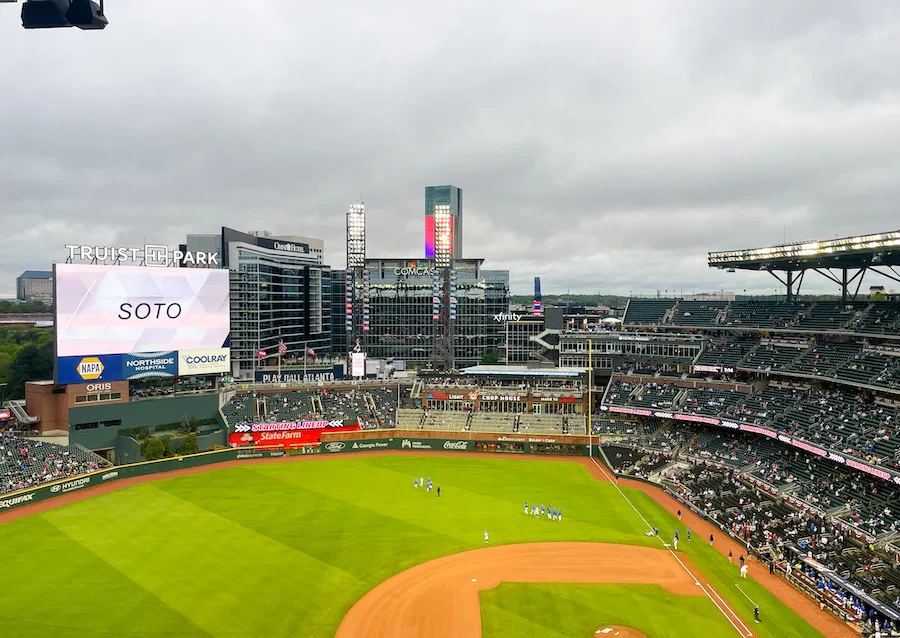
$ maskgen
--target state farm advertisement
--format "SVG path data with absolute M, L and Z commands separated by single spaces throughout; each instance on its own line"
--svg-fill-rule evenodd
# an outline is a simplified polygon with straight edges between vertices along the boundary
M 262 431 L 235 432 L 229 434 L 229 443 L 232 447 L 266 445 L 297 446 L 320 442 L 322 433 L 357 431 L 361 429 L 359 425 L 348 426 L 276 431 Z

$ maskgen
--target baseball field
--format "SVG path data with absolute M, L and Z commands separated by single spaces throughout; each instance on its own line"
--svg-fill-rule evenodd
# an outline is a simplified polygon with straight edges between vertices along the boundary
M 583 461 L 411 454 L 355 456 L 252 462 L 140 483 L 102 493 L 81 492 L 77 500 L 0 523 L 0 636 L 94 638 L 102 636 L 254 637 L 475 636 L 610 636 L 629 637 L 720 636 L 803 637 L 844 635 L 842 626 L 807 605 L 781 602 L 770 590 L 780 593 L 763 566 L 753 563 L 746 581 L 722 554 L 724 540 L 711 547 L 701 522 L 690 516 L 679 522 L 668 505 L 648 492 L 603 481 L 602 471 Z M 524 514 L 525 501 L 562 509 L 562 522 Z M 442 495 L 412 486 L 417 477 L 430 477 Z M 677 528 L 682 538 L 677 553 L 666 548 Z M 645 535 L 648 525 L 660 528 L 659 538 Z M 753 622 L 754 603 L 760 607 L 762 623 Z M 685 539 L 687 526 L 694 526 L 692 541 Z

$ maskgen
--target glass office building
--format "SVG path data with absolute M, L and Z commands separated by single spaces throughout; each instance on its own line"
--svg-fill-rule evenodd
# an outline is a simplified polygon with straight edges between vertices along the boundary
M 295 237 L 274 237 L 270 235 L 249 234 L 224 227 L 219 235 L 189 235 L 184 246 L 189 251 L 219 251 L 221 266 L 230 270 L 231 319 L 231 350 L 232 374 L 238 378 L 252 378 L 257 367 L 276 364 L 279 341 L 283 340 L 288 347 L 285 358 L 302 357 L 308 347 L 318 354 L 328 354 L 331 346 L 331 269 L 322 263 L 321 250 Z M 255 355 L 261 350 L 266 350 L 266 360 Z
M 360 316 L 367 316 L 365 323 L 358 320 L 348 334 L 344 325 L 336 321 L 332 323 L 335 330 L 343 329 L 350 345 L 358 338 L 370 358 L 404 360 L 412 367 L 422 367 L 430 361 L 439 323 L 435 317 L 435 272 L 433 260 L 366 259 L 366 277 L 357 282 L 354 297 Z M 492 350 L 503 357 L 505 328 L 501 315 L 509 311 L 509 271 L 484 269 L 482 259 L 455 260 L 454 268 L 456 279 L 456 309 L 454 325 L 454 356 L 458 368 L 480 363 L 484 354 Z M 339 289 L 334 292 L 332 314 L 345 311 L 345 299 Z

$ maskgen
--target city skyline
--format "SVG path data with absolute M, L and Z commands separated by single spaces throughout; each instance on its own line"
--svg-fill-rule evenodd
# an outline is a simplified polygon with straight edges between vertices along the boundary
M 148 4 L 121 2 L 116 8 L 116 28 L 96 33 L 69 31 L 26 32 L 11 11 L 0 11 L 0 37 L 8 54 L 0 78 L 6 88 L 0 118 L 16 124 L 0 131 L 0 181 L 6 249 L 0 257 L 0 292 L 12 297 L 17 275 L 65 259 L 64 244 L 138 245 L 165 242 L 220 226 L 323 238 L 328 266 L 342 269 L 346 207 L 362 195 L 368 209 L 370 254 L 404 257 L 422 254 L 422 189 L 429 184 L 455 184 L 466 191 L 465 257 L 485 258 L 492 268 L 510 270 L 513 294 L 527 294 L 538 275 L 549 292 L 651 294 L 658 290 L 765 292 L 776 288 L 765 273 L 725 273 L 707 268 L 706 252 L 896 230 L 900 149 L 893 141 L 900 130 L 900 77 L 882 62 L 900 54 L 900 7 L 887 3 L 694 3 L 674 14 L 662 0 L 619 6 L 503 2 L 455 7 L 452 12 L 403 1 L 387 14 L 360 2 L 290 11 L 285 1 L 261 1 L 253 16 L 223 15 L 214 26 L 204 19 L 217 5 L 199 0 L 181 8 L 177 25 L 165 20 Z M 811 276 L 803 286 L 809 293 L 834 292 L 833 283 Z M 496 31 L 507 34 L 498 48 Z

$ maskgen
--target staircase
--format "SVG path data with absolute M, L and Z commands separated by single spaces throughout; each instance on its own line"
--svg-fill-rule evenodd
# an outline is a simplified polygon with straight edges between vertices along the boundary
M 33 425 L 40 422 L 40 418 L 28 415 L 25 409 L 25 404 L 24 400 L 11 400 L 7 404 L 13 414 L 20 423 L 28 425 Z

